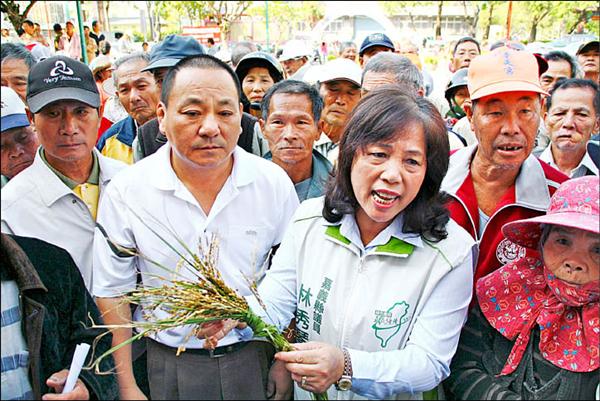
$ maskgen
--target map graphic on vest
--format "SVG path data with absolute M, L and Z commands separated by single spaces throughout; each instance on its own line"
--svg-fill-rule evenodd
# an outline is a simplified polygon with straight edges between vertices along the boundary
M 408 312 L 409 306 L 405 301 L 395 303 L 392 307 L 391 307 L 385 311 L 381 310 L 375 310 L 374 324 L 371 326 L 374 331 L 375 336 L 379 339 L 383 348 L 386 347 L 390 339 L 394 337 L 399 331 L 402 325 L 408 319 L 404 319 Z

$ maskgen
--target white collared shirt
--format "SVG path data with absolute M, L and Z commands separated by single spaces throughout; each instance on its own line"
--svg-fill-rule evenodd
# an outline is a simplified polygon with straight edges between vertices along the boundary
M 141 272 L 144 286 L 159 286 L 164 282 L 151 274 L 170 278 L 174 275 L 149 262 L 153 260 L 174 271 L 180 259 L 151 229 L 158 233 L 180 252 L 185 252 L 175 236 L 197 253 L 199 242 L 213 234 L 218 235 L 219 241 L 218 267 L 226 283 L 244 296 L 250 293 L 244 276 L 258 280 L 263 273 L 261 268 L 271 248 L 280 243 L 284 232 L 299 203 L 293 184 L 283 169 L 273 163 L 250 154 L 237 146 L 233 154 L 234 161 L 232 171 L 216 198 L 207 216 L 195 198 L 176 175 L 170 163 L 171 146 L 167 143 L 155 153 L 133 165 L 114 179 L 108 187 L 96 219 L 112 240 L 125 247 L 138 249 L 145 257 L 119 257 L 112 251 L 100 230 L 96 230 L 94 246 L 94 264 L 96 271 L 93 294 L 98 297 L 117 297 L 136 288 L 136 268 Z M 184 340 L 191 330 L 191 326 L 158 332 L 154 338 L 165 345 L 176 347 L 184 344 Z M 218 343 L 222 346 L 238 342 L 241 338 L 235 330 Z M 187 348 L 202 348 L 204 341 L 192 336 L 186 344 Z M 195 276 L 185 267 L 181 267 L 178 274 L 192 281 Z
M 95 222 L 87 206 L 48 166 L 42 159 L 37 150 L 33 164 L 13 178 L 1 191 L 1 232 L 40 239 L 64 249 L 70 254 L 81 273 L 87 289 L 91 291 L 93 281 L 92 252 Z M 94 148 L 93 152 L 97 155 L 100 169 L 100 194 L 99 205 L 101 205 L 104 189 L 113 176 L 127 165 L 119 161 L 105 157 Z
M 570 172 L 569 178 L 574 178 L 581 177 L 587 175 L 588 170 L 594 174 L 594 175 L 599 176 L 599 170 L 589 155 L 587 150 L 582 159 L 577 167 Z M 540 154 L 539 159 L 543 161 L 558 170 L 560 169 L 555 162 L 551 147 L 553 146 L 551 144 L 546 147 L 546 149 Z
M 339 153 L 339 144 L 334 144 L 328 136 L 324 132 L 323 131 L 318 139 L 314 144 L 313 148 L 320 152 L 324 156 L 333 164 L 331 165 L 336 165 Z

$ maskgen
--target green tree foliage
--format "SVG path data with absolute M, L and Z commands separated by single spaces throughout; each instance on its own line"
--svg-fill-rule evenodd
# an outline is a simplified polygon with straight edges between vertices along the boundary
M 530 42 L 538 40 L 549 40 L 563 35 L 572 33 L 579 22 L 589 22 L 586 26 L 588 31 L 592 33 L 598 33 L 598 24 L 593 22 L 589 19 L 593 10 L 598 9 L 598 3 L 593 1 L 525 1 L 521 2 L 514 2 L 513 17 L 516 29 L 520 29 L 522 33 L 522 39 L 526 39 Z M 543 30 L 544 35 L 538 37 Z
M 491 25 L 504 23 L 499 16 L 498 10 L 505 1 L 482 1 L 481 4 L 481 9 L 484 13 L 485 17 L 481 16 L 484 20 L 483 31 L 483 40 L 487 41 L 489 38 L 490 29 Z
M 6 15 L 16 31 L 18 31 L 21 27 L 22 23 L 26 18 L 28 14 L 31 9 L 37 2 L 37 0 L 33 0 L 28 2 L 18 1 L 4 0 L 0 0 L 0 11 Z M 21 13 L 21 4 L 26 3 L 24 8 Z
M 310 28 L 314 27 L 318 21 L 324 17 L 324 5 L 319 1 L 300 1 L 296 2 L 282 1 L 270 1 L 268 4 L 268 10 L 269 20 L 277 24 L 282 31 L 286 31 L 291 35 L 297 28 L 299 24 L 303 22 L 308 23 Z M 254 2 L 254 5 L 247 12 L 253 16 L 265 16 L 265 7 L 264 2 Z

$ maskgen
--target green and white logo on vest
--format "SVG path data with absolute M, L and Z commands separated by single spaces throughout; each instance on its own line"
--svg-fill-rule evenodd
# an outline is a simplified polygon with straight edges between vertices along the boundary
M 375 316 L 373 325 L 371 326 L 377 339 L 379 339 L 382 348 L 386 348 L 389 342 L 400 330 L 402 324 L 406 323 L 409 306 L 405 301 L 396 303 L 387 310 L 375 310 L 374 314 Z

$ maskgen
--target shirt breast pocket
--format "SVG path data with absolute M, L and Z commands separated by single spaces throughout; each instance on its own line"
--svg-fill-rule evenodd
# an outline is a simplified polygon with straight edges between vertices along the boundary
M 241 272 L 242 272 L 250 278 L 256 280 L 260 279 L 261 271 L 270 250 L 274 243 L 274 236 L 271 228 L 263 225 L 230 225 L 226 231 L 226 240 L 220 243 L 225 245 L 220 248 L 219 253 L 227 252 L 227 258 L 234 262 Z M 221 238 L 224 230 L 220 229 Z

